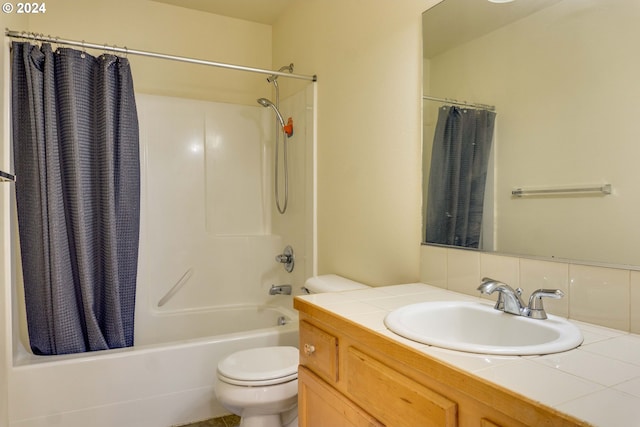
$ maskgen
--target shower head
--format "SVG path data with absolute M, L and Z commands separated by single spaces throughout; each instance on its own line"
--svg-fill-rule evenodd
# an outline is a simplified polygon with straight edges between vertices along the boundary
M 281 125 L 284 128 L 285 125 L 283 117 L 277 107 L 269 100 L 265 98 L 260 98 L 256 100 L 259 104 L 265 107 L 270 107 L 274 110 Z
M 294 65 L 293 63 L 290 64 L 282 67 L 277 71 L 281 72 L 286 71 L 290 73 L 293 73 Z M 273 83 L 277 81 L 278 75 L 273 74 L 266 78 L 269 83 Z

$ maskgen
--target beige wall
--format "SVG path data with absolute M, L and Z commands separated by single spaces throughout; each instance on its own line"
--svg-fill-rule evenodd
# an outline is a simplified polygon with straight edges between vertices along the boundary
M 422 69 L 421 61 L 421 12 L 438 1 L 430 0 L 401 0 L 296 0 L 274 26 L 274 64 L 294 62 L 299 73 L 318 74 L 318 243 L 319 273 L 335 273 L 373 285 L 379 285 L 414 281 L 418 279 L 421 218 L 421 162 L 420 158 Z

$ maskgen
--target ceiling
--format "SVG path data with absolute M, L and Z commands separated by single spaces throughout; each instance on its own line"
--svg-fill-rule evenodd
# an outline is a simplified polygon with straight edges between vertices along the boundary
M 520 0 L 509 3 L 492 3 L 488 1 L 470 0 L 446 0 L 433 7 L 423 14 L 423 39 L 424 57 L 429 58 L 445 51 L 453 47 L 486 34 L 510 23 L 557 3 L 562 0 Z
M 272 25 L 293 0 L 152 0 L 157 2 L 211 13 L 265 24 Z

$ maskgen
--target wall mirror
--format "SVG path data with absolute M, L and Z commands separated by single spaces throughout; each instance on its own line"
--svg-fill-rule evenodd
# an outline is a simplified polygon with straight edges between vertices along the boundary
M 640 3 L 636 0 L 518 0 L 508 3 L 493 3 L 486 0 L 445 0 L 423 13 L 424 59 L 424 95 L 449 101 L 423 100 L 423 224 L 430 202 L 436 198 L 428 194 L 433 143 L 440 109 L 453 104 L 451 100 L 495 106 L 496 113 L 483 202 L 481 250 L 517 255 L 635 266 L 640 266 L 640 129 L 638 123 L 640 108 L 640 54 L 637 47 L 640 36 Z M 512 194 L 517 189 L 546 191 L 522 196 Z M 426 243 L 429 232 L 423 229 L 422 241 Z M 606 185 L 605 191 L 572 191 L 598 189 Z

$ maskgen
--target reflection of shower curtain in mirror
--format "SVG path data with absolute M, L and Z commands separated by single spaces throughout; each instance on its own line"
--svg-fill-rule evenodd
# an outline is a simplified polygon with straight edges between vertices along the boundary
M 14 159 L 17 178 L 16 192 L 27 318 L 30 343 L 34 353 L 45 355 L 71 353 L 132 346 L 139 233 L 140 183 L 137 115 L 129 64 L 126 59 L 105 54 L 97 58 L 78 50 L 63 49 L 53 52 L 49 43 L 41 46 L 15 42 L 12 46 L 12 103 Z
M 484 197 L 489 157 L 493 136 L 495 113 L 483 110 L 445 106 L 440 108 L 433 143 L 429 180 L 426 219 L 426 242 L 474 248 L 478 248 L 480 244 Z

